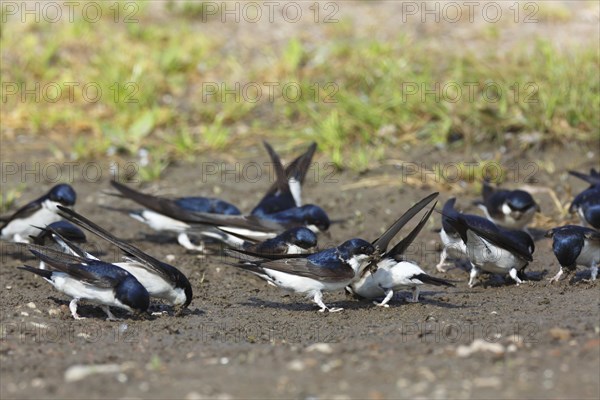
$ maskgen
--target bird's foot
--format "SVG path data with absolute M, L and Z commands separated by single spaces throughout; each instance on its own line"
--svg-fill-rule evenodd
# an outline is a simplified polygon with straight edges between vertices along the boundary
M 439 264 L 435 266 L 436 270 L 441 273 L 443 273 L 447 272 L 447 270 L 443 264 Z
M 382 302 L 373 301 L 373 304 L 380 307 L 389 308 L 389 304 Z

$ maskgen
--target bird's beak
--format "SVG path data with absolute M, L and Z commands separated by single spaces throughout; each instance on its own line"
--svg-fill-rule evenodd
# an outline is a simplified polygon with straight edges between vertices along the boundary
M 376 263 L 380 261 L 384 252 L 380 251 L 378 247 L 377 247 L 375 252 L 370 255 L 369 258 L 371 260 Z
M 381 254 L 376 252 L 376 253 L 371 254 L 368 258 L 368 264 L 366 268 L 367 269 L 372 273 L 374 273 L 377 269 L 377 264 L 380 260 L 381 258 Z

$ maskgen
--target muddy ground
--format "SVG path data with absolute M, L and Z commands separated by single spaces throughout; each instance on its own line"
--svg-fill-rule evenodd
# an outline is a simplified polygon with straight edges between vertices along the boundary
M 186 317 L 166 315 L 142 322 L 116 310 L 122 321 L 107 323 L 101 310 L 91 305 L 81 305 L 80 312 L 87 320 L 73 321 L 66 309 L 69 300 L 38 277 L 15 269 L 24 262 L 9 245 L 3 244 L 0 299 L 0 397 L 5 398 L 281 398 L 597 398 L 600 392 L 599 282 L 585 283 L 589 271 L 579 271 L 574 283 L 563 282 L 551 286 L 546 282 L 558 269 L 547 239 L 538 240 L 534 260 L 527 269 L 532 281 L 518 287 L 493 275 L 471 290 L 467 286 L 467 272 L 457 267 L 442 275 L 436 272 L 439 215 L 435 215 L 419 238 L 412 255 L 430 273 L 458 281 L 454 289 L 425 288 L 419 304 L 406 303 L 402 292 L 386 310 L 338 293 L 325 293 L 325 303 L 346 308 L 342 313 L 323 314 L 308 300 L 269 286 L 246 273 L 224 265 L 217 246 L 204 257 L 185 251 L 170 238 L 158 235 L 136 221 L 102 209 L 98 205 L 132 206 L 127 202 L 99 194 L 108 189 L 108 170 L 102 166 L 103 176 L 98 180 L 80 171 L 72 176 L 79 198 L 75 209 L 160 259 L 172 255 L 173 263 L 188 275 L 196 294 Z M 470 158 L 469 153 L 436 151 L 420 154 L 413 152 L 363 175 L 332 171 L 323 157 L 317 158 L 315 166 L 324 171 L 322 176 L 307 179 L 305 201 L 323 205 L 334 219 L 345 218 L 346 223 L 333 225 L 330 239 L 321 236 L 322 246 L 356 236 L 372 240 L 416 200 L 441 188 L 440 201 L 459 193 L 459 204 L 467 211 L 478 212 L 469 204 L 475 197 L 469 186 L 458 182 L 448 186 L 421 179 L 427 173 L 397 168 L 403 160 L 418 160 L 421 167 L 432 168 L 437 161 L 447 163 Z M 565 169 L 593 167 L 599 154 L 574 146 L 565 150 L 546 149 L 542 158 L 535 151 L 527 155 L 503 154 L 500 162 L 522 169 L 505 186 L 533 188 L 545 215 L 535 220 L 540 231 L 562 218 L 548 189 L 553 189 L 564 206 L 571 195 L 586 186 L 564 174 Z M 206 163 L 172 165 L 158 184 L 144 186 L 145 191 L 173 195 L 217 195 L 250 210 L 268 184 L 268 173 L 255 183 L 249 174 L 207 175 Z M 35 184 L 33 176 L 10 176 L 2 186 L 8 190 L 24 180 L 27 184 L 20 202 L 38 195 L 51 185 L 48 181 Z M 78 381 L 72 374 L 74 365 L 108 365 L 109 372 L 97 373 Z M 239 162 L 238 173 L 251 161 L 267 162 L 264 151 L 256 146 Z M 91 241 L 110 259 L 116 259 L 118 252 L 90 235 Z M 531 177 L 525 169 L 532 161 L 539 167 Z

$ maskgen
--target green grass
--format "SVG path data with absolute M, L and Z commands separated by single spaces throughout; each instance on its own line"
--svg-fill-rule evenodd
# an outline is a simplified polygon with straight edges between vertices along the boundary
M 93 24 L 80 19 L 73 23 L 26 23 L 10 20 L 2 23 L 1 45 L 3 91 L 5 82 L 27 85 L 78 82 L 72 100 L 65 89 L 58 101 L 23 101 L 18 95 L 8 96 L 2 107 L 2 140 L 23 132 L 46 138 L 56 147 L 76 159 L 92 159 L 113 150 L 134 158 L 140 148 L 149 150 L 151 163 L 139 172 L 143 180 L 157 179 L 173 159 L 193 160 L 195 155 L 208 151 L 224 151 L 258 143 L 260 138 L 280 137 L 284 141 L 318 141 L 321 151 L 339 167 L 360 171 L 391 154 L 400 143 L 445 144 L 451 138 L 467 144 L 483 141 L 502 144 L 506 132 L 540 132 L 542 141 L 555 142 L 599 140 L 600 127 L 598 108 L 600 101 L 599 62 L 597 46 L 571 46 L 563 50 L 543 38 L 531 39 L 499 53 L 498 49 L 503 44 L 499 26 L 481 28 L 481 44 L 476 51 L 459 51 L 431 46 L 432 38 L 402 34 L 389 43 L 354 33 L 352 20 L 344 20 L 325 29 L 327 39 L 316 43 L 295 36 L 277 50 L 264 50 L 274 62 L 266 63 L 261 56 L 222 50 L 228 41 L 214 37 L 202 24 L 224 25 L 212 16 L 205 22 L 206 5 L 202 2 L 168 2 L 159 16 L 145 2 L 138 2 L 137 23 L 113 23 L 110 1 L 104 5 L 104 20 Z M 252 82 L 279 82 L 272 102 L 267 95 L 267 87 L 262 85 L 263 97 L 258 101 L 232 101 L 219 85 L 216 94 L 204 97 L 205 83 L 225 81 L 226 89 Z M 543 7 L 540 11 L 543 20 L 566 22 L 572 17 L 568 9 Z M 90 82 L 102 89 L 102 96 L 94 103 L 80 89 Z M 302 90 L 298 97 L 286 98 L 280 89 L 288 82 Z M 421 94 L 439 83 L 440 99 Z M 470 94 L 466 82 L 476 82 Z
M 15 206 L 23 191 L 25 189 L 25 185 L 26 184 L 22 183 L 17 186 L 18 187 L 12 188 L 2 192 L 0 200 L 1 200 L 0 205 L 0 214 L 6 213 Z

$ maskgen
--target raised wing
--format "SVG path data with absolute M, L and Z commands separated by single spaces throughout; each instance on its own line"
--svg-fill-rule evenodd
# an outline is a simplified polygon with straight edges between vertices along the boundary
M 395 259 L 399 261 L 402 255 L 418 235 L 427 222 L 429 218 L 434 210 L 437 203 L 437 201 L 427 213 L 423 216 L 421 220 L 415 228 L 404 238 L 389 251 L 386 255 Z
M 285 174 L 288 180 L 292 178 L 299 182 L 301 186 L 304 182 L 311 164 L 314 155 L 317 148 L 317 145 L 314 141 L 309 147 L 306 152 L 294 159 L 290 164 L 286 166 L 285 170 Z M 267 194 L 273 194 L 277 191 L 278 185 L 276 181 L 267 192 Z
M 600 173 L 593 168 L 592 168 L 589 175 L 575 171 L 568 171 L 570 175 L 574 176 L 588 183 L 592 186 L 600 186 Z
M 436 191 L 418 202 L 406 211 L 391 227 L 372 243 L 376 247 L 377 247 L 380 253 L 384 253 L 387 249 L 389 243 L 397 233 L 401 230 L 404 225 L 408 222 L 426 206 L 440 194 Z
M 264 141 L 263 143 L 271 159 L 275 172 L 276 181 L 263 197 L 257 205 L 251 212 L 252 215 L 260 215 L 269 214 L 296 206 L 296 201 L 291 191 L 290 185 L 279 156 L 268 142 Z

